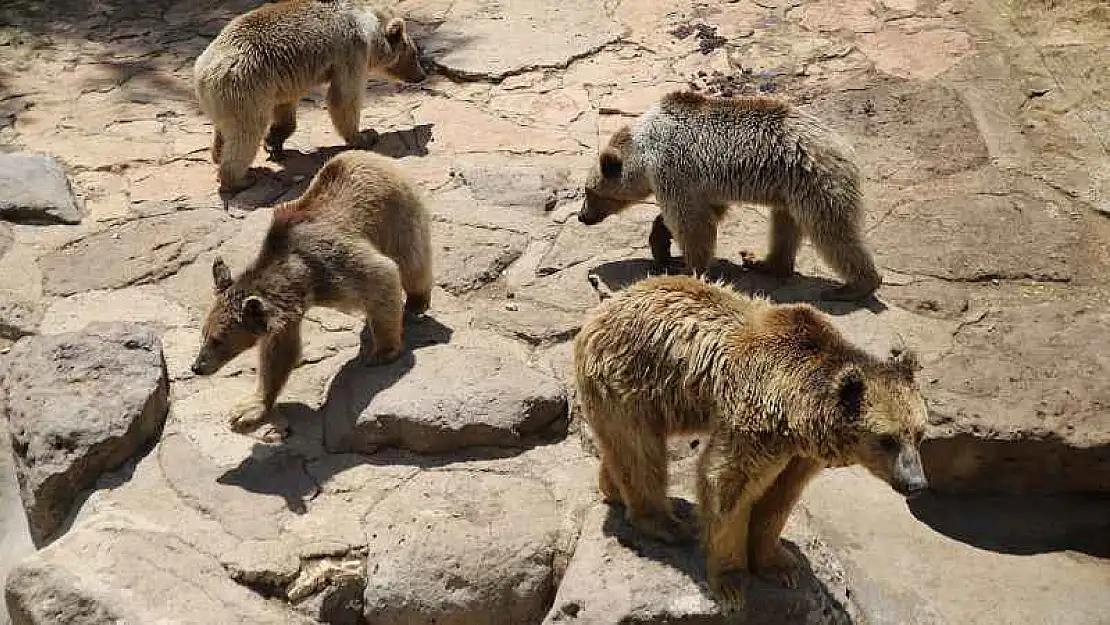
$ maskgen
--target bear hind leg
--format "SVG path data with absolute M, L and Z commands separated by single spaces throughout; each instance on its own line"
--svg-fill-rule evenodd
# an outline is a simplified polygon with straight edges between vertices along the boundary
M 846 230 L 842 224 L 840 227 L 820 225 L 807 233 L 821 257 L 846 283 L 842 286 L 822 292 L 822 298 L 843 301 L 862 300 L 872 295 L 881 286 L 881 276 L 876 268 L 870 252 L 865 247 L 861 233 L 857 226 Z
M 768 255 L 765 259 L 744 262 L 746 266 L 754 270 L 766 273 L 780 280 L 788 279 L 794 272 L 796 256 L 801 243 L 803 233 L 801 228 L 785 208 L 775 207 L 771 211 L 770 240 L 770 247 Z
M 404 347 L 403 333 L 404 295 L 399 271 L 395 262 L 389 258 L 371 249 L 365 249 L 362 253 L 367 291 L 363 294 L 366 314 L 361 358 L 369 365 L 379 365 L 389 363 L 399 357 Z M 368 337 L 374 349 L 371 353 L 367 347 Z

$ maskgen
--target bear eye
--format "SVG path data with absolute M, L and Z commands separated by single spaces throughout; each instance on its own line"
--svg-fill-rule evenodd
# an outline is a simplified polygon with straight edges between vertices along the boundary
M 894 451 L 898 450 L 900 446 L 900 442 L 898 438 L 892 435 L 887 435 L 880 438 L 879 443 L 882 449 L 886 451 Z

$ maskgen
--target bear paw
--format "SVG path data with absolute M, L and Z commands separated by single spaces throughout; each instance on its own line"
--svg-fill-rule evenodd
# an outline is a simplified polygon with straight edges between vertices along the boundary
M 734 569 L 710 572 L 708 579 L 710 589 L 720 603 L 723 613 L 736 613 L 743 609 L 745 602 L 745 587 L 748 579 L 745 571 Z
M 397 360 L 403 351 L 403 347 L 399 346 L 395 348 L 376 350 L 370 353 L 360 355 L 360 359 L 365 366 L 379 366 L 387 364 Z
M 781 543 L 768 555 L 758 555 L 752 563 L 753 569 L 758 575 L 766 580 L 790 589 L 798 589 L 799 581 L 798 564 L 794 556 Z
M 741 252 L 742 266 L 746 269 L 756 272 L 766 274 L 780 280 L 785 280 L 789 278 L 793 275 L 793 268 L 784 266 L 780 263 L 772 262 L 766 259 L 757 259 L 753 253 L 746 251 Z
M 689 527 L 672 514 L 651 514 L 653 515 L 632 516 L 628 518 L 629 523 L 640 532 L 667 545 L 677 545 L 690 542 L 692 538 L 692 533 Z
M 819 294 L 821 299 L 831 301 L 857 301 L 867 299 L 874 291 L 874 289 L 862 288 L 849 284 L 824 290 Z
M 261 400 L 253 397 L 240 401 L 232 410 L 229 420 L 229 426 L 232 431 L 242 434 L 252 433 L 268 421 L 267 411 Z
M 348 146 L 358 149 L 371 149 L 378 143 L 380 136 L 376 130 L 370 129 L 357 132 L 348 142 Z

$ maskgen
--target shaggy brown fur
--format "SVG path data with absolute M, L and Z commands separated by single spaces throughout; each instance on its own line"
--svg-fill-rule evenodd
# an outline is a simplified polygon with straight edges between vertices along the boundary
M 744 202 L 763 203 L 771 207 L 771 248 L 767 259 L 749 264 L 784 279 L 793 274 L 796 256 L 803 235 L 808 236 L 825 260 L 847 283 L 822 295 L 834 299 L 865 299 L 880 286 L 880 276 L 863 242 L 860 176 L 848 146 L 817 119 L 778 100 L 765 97 L 715 98 L 685 91 L 668 94 L 631 125 L 617 131 L 602 150 L 585 186 L 586 199 L 578 217 L 581 222 L 592 225 L 654 194 L 661 212 L 653 225 L 649 241 L 658 270 L 669 264 L 672 232 L 682 249 L 689 269 L 703 275 L 714 261 L 718 223 L 731 203 Z
M 727 287 L 684 276 L 647 278 L 601 304 L 584 325 L 574 344 L 576 376 L 583 413 L 601 450 L 600 489 L 608 501 L 623 503 L 629 522 L 648 535 L 675 543 L 684 534 L 668 502 L 666 437 L 674 433 L 708 433 L 698 469 L 698 492 L 703 541 L 711 586 L 725 601 L 742 602 L 742 573 L 750 567 L 787 585 L 797 584 L 791 557 L 779 542 L 780 533 L 805 484 L 823 467 L 861 464 L 901 492 L 909 495 L 927 487 L 918 452 L 926 421 L 926 407 L 914 380 L 916 360 L 909 352 L 897 352 L 888 360 L 878 359 L 849 344 L 819 313 L 807 305 L 777 305 L 739 295 Z
M 376 131 L 359 129 L 362 96 L 368 72 L 408 82 L 421 82 L 426 76 L 419 62 L 417 48 L 408 34 L 403 20 L 365 0 L 340 0 L 329 2 L 310 0 L 289 0 L 262 6 L 232 20 L 196 60 L 194 70 L 196 91 L 201 108 L 213 123 L 212 161 L 218 163 L 221 191 L 236 191 L 252 184 L 247 174 L 264 134 L 268 151 L 275 160 L 282 154 L 284 142 L 295 131 L 297 102 L 313 87 L 328 82 L 328 110 L 336 130 L 349 146 L 367 148 L 377 141 Z
M 302 197 L 277 207 L 257 259 L 235 280 L 223 260 L 217 257 L 213 265 L 216 299 L 203 326 L 203 344 L 191 369 L 199 375 L 210 375 L 236 356 L 261 340 L 258 395 L 238 407 L 230 422 L 234 430 L 248 432 L 270 419 L 280 431 L 284 425 L 272 412 L 277 396 L 300 357 L 300 323 L 309 306 L 322 306 L 364 315 L 374 352 L 364 349 L 363 356 L 371 365 L 392 361 L 403 349 L 403 309 L 419 315 L 429 307 L 433 283 L 429 217 L 416 190 L 388 159 L 369 152 L 351 151 L 333 157 L 320 170 Z

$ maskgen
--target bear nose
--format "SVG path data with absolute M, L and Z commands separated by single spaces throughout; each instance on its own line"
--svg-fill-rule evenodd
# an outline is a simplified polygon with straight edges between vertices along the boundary
M 585 216 L 580 212 L 579 214 L 578 212 L 577 218 L 580 223 L 587 224 L 588 226 L 588 222 Z
M 902 493 L 906 498 L 911 499 L 925 492 L 928 488 L 928 483 L 923 479 L 918 480 L 912 480 L 905 484 L 902 489 Z
M 191 370 L 194 374 L 199 375 L 203 375 L 203 371 L 201 367 L 199 362 L 194 362 L 191 366 Z

